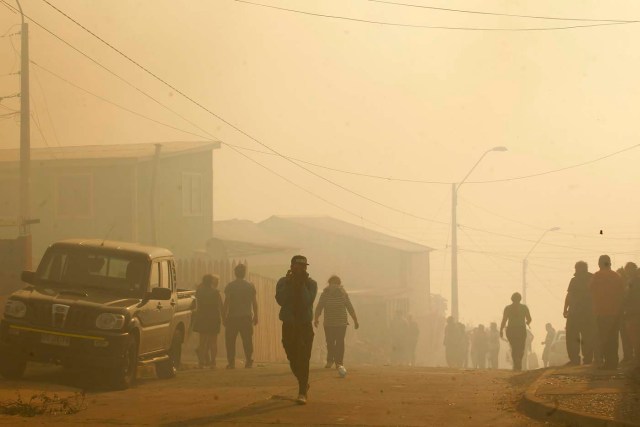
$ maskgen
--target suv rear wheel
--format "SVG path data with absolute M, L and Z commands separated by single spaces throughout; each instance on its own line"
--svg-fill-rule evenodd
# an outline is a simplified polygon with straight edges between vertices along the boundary
M 171 346 L 168 351 L 169 359 L 156 363 L 156 373 L 159 378 L 166 379 L 175 377 L 177 369 L 180 367 L 181 360 L 182 340 L 182 332 L 176 329 L 172 339 Z

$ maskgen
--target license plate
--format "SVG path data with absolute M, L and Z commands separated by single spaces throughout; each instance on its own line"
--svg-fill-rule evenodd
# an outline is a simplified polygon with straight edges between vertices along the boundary
M 55 335 L 49 334 L 41 334 L 41 343 L 53 345 L 66 347 L 70 345 L 70 337 L 66 336 Z

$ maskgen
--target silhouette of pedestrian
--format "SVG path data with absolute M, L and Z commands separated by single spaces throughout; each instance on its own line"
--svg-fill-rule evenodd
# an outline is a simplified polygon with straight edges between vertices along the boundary
M 591 364 L 594 357 L 594 351 L 596 336 L 596 321 L 593 312 L 593 306 L 590 288 L 591 281 L 593 276 L 588 270 L 588 264 L 583 261 L 577 261 L 574 267 L 575 271 L 574 276 L 571 280 L 566 295 L 563 314 L 566 319 L 566 346 L 569 359 L 568 365 L 580 365 L 581 361 L 580 356 L 580 352 L 582 352 L 582 363 L 587 364 Z
M 291 260 L 291 266 L 285 277 L 280 278 L 276 286 L 276 301 L 281 307 L 279 317 L 282 322 L 282 342 L 293 373 L 298 381 L 299 393 L 296 401 L 300 404 L 307 404 L 309 385 L 309 364 L 314 335 L 312 323 L 313 317 L 313 304 L 317 294 L 317 283 L 307 274 L 307 258 L 301 255 L 296 255 Z
M 609 255 L 601 255 L 598 262 L 600 270 L 594 274 L 590 289 L 592 294 L 593 308 L 597 323 L 598 343 L 605 363 L 599 368 L 611 370 L 617 369 L 619 360 L 618 355 L 619 334 L 624 294 L 624 285 L 621 277 L 616 272 L 611 269 L 611 261 Z
M 504 331 L 506 326 L 506 335 L 511 347 L 513 366 L 513 371 L 521 371 L 525 348 L 525 343 L 527 336 L 527 328 L 530 324 L 532 319 L 528 307 L 525 305 L 521 304 L 522 295 L 516 292 L 511 297 L 512 304 L 505 307 L 500 329 L 500 337 L 504 337 Z
M 550 354 L 552 345 L 555 339 L 556 331 L 550 323 L 547 323 L 545 326 L 547 333 L 545 339 L 541 344 L 545 346 L 542 355 L 542 359 L 544 367 L 549 367 Z
M 198 363 L 199 369 L 208 366 L 213 368 L 216 366 L 217 346 L 217 337 L 220 331 L 221 325 L 222 299 L 220 293 L 217 288 L 219 280 L 217 276 L 207 274 L 203 276 L 202 281 L 196 291 L 196 299 L 198 308 L 195 313 L 193 331 L 199 334 L 199 345 L 196 351 L 198 358 Z

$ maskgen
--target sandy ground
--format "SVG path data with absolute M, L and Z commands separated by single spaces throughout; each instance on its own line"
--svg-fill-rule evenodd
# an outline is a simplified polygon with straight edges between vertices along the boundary
M 359 366 L 350 367 L 346 378 L 340 378 L 334 369 L 312 368 L 309 402 L 306 406 L 295 405 L 293 398 L 297 388 L 287 366 L 280 364 L 267 365 L 259 364 L 254 369 L 216 370 L 187 369 L 179 372 L 176 379 L 160 380 L 153 377 L 153 367 L 143 371 L 138 384 L 130 390 L 113 392 L 96 390 L 87 392 L 83 410 L 73 415 L 43 415 L 31 417 L 0 415 L 0 425 L 151 425 L 180 426 L 285 424 L 290 425 L 333 425 L 472 426 L 539 426 L 548 424 L 527 418 L 516 409 L 524 388 L 539 375 L 535 373 L 515 375 L 507 371 L 457 371 L 435 368 L 406 368 Z M 0 380 L 0 402 L 15 400 L 19 391 L 23 399 L 44 391 L 48 395 L 71 396 L 87 385 L 88 377 L 84 374 L 65 371 L 60 368 L 35 366 L 28 369 L 25 379 L 17 382 Z

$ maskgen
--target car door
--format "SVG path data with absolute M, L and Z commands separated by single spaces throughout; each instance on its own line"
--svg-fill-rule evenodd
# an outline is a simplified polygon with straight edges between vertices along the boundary
M 162 349 L 167 349 L 170 347 L 173 334 L 172 328 L 176 304 L 177 306 L 175 287 L 170 260 L 166 259 L 160 262 L 160 286 L 171 290 L 171 298 L 172 299 L 158 302 L 157 307 L 159 311 L 159 321 L 162 325 L 160 329 L 161 333 L 160 340 Z
M 138 311 L 138 317 L 141 323 L 140 346 L 141 353 L 148 353 L 161 350 L 163 345 L 163 334 L 165 330 L 163 323 L 162 309 L 167 302 L 148 298 L 144 300 L 143 304 Z M 151 264 L 151 270 L 149 276 L 149 282 L 148 295 L 150 295 L 152 289 L 161 286 L 161 263 L 154 260 Z

